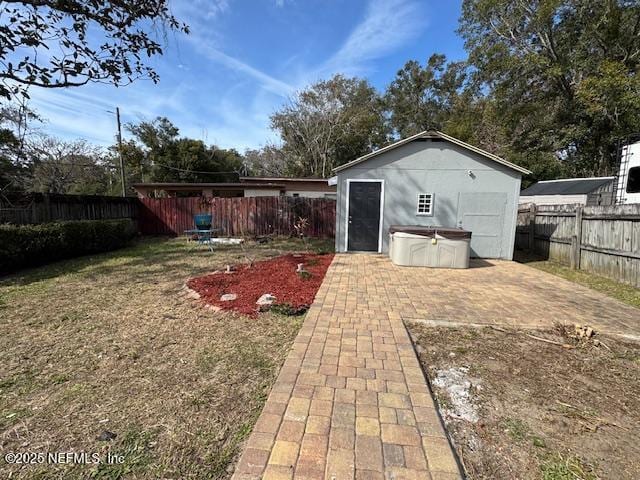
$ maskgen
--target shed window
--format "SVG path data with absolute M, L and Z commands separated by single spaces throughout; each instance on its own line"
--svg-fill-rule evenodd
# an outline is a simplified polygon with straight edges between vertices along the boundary
M 640 167 L 634 167 L 628 170 L 628 180 L 626 190 L 627 193 L 640 193 Z
M 433 194 L 429 193 L 418 193 L 417 214 L 420 215 L 431 215 L 433 210 Z

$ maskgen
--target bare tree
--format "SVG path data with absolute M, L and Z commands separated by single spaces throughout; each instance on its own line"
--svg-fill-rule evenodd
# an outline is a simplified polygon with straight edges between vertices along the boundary
M 289 175 L 288 168 L 285 154 L 281 148 L 272 144 L 268 144 L 258 149 L 249 149 L 244 152 L 243 169 L 244 174 L 250 174 L 256 176 L 281 177 Z
M 83 140 L 67 141 L 44 135 L 39 135 L 28 147 L 33 163 L 33 176 L 31 181 L 30 190 L 46 193 L 104 193 L 107 173 L 103 160 L 103 153 L 101 149 L 90 144 Z
M 271 116 L 271 126 L 279 132 L 283 140 L 283 150 L 289 168 L 294 174 L 324 178 L 330 174 L 332 168 L 347 162 L 385 143 L 387 139 L 381 100 L 374 88 L 364 80 L 337 75 L 331 79 L 314 84 L 294 97 L 280 110 Z

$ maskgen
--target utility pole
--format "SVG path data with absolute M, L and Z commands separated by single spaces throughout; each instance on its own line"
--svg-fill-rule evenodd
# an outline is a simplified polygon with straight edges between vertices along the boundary
M 118 132 L 117 135 L 118 149 L 120 165 L 120 171 L 122 190 L 122 196 L 125 197 L 126 195 L 126 190 L 125 177 L 123 156 L 122 149 L 122 142 L 121 123 L 120 116 L 119 107 L 116 107 L 116 115 Z

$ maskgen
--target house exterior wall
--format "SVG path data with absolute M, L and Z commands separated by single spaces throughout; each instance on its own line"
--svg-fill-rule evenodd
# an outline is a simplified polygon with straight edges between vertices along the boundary
M 498 258 L 511 259 L 513 255 L 518 199 L 520 188 L 521 174 L 511 169 L 452 143 L 444 141 L 413 141 L 381 154 L 337 173 L 336 252 L 346 252 L 347 180 L 380 179 L 384 181 L 383 195 L 382 252 L 388 252 L 389 241 L 388 230 L 392 224 L 458 226 L 462 213 L 458 207 L 461 194 L 486 193 L 496 193 L 505 199 L 503 221 Z M 429 216 L 417 215 L 417 198 L 419 193 L 433 193 L 433 213 Z
M 319 199 L 323 196 L 319 193 L 335 193 L 335 187 L 328 185 L 327 180 L 319 181 L 307 181 L 300 179 L 275 178 L 271 179 L 259 177 L 254 179 L 250 177 L 241 177 L 241 181 L 247 184 L 256 183 L 264 183 L 268 181 L 282 185 L 283 185 L 287 193 L 292 192 L 300 193 L 304 192 L 306 197 L 312 197 L 313 193 L 311 192 L 315 192 Z
M 586 205 L 587 201 L 587 194 L 576 194 L 572 195 L 537 195 L 519 196 L 519 204 L 526 204 L 533 203 L 537 205 L 549 205 L 572 204 Z
M 251 197 L 272 196 L 280 196 L 280 189 L 256 189 L 244 188 L 244 197 Z
M 286 196 L 295 196 L 309 198 L 335 198 L 335 193 L 330 191 L 320 191 L 298 190 L 289 190 L 287 189 L 285 193 Z
M 333 192 L 301 190 L 285 190 L 283 195 L 291 197 L 295 196 L 303 198 L 332 198 L 327 195 L 332 195 Z M 281 189 L 252 189 L 248 188 L 244 190 L 244 196 L 247 197 L 272 196 L 281 196 Z
M 587 195 L 586 205 L 591 206 L 595 206 L 599 205 L 608 206 L 614 204 L 614 179 L 612 181 L 600 187 Z

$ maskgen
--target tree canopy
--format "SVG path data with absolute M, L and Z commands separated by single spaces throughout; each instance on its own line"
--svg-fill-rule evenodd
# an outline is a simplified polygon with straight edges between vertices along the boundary
M 125 144 L 123 148 L 123 155 L 127 163 L 127 169 L 140 175 L 135 181 L 160 182 L 182 181 L 187 182 L 221 182 L 237 180 L 242 166 L 242 156 L 234 149 L 222 149 L 212 145 L 208 146 L 201 140 L 179 137 L 179 130 L 165 117 L 158 117 L 154 120 L 125 125 L 127 129 L 136 139 Z
M 452 62 L 437 52 L 426 59 L 408 60 L 381 92 L 364 79 L 337 74 L 306 87 L 270 116 L 271 125 L 281 142 L 240 153 L 233 149 L 221 149 L 196 139 L 182 137 L 177 127 L 164 117 L 125 126 L 132 138 L 123 142 L 122 151 L 126 166 L 127 183 L 157 181 L 233 181 L 240 175 L 330 177 L 333 168 L 398 139 L 429 129 L 438 129 L 530 169 L 533 173 L 524 182 L 568 176 L 608 175 L 616 171 L 618 143 L 640 129 L 640 2 L 633 0 L 464 0 L 459 26 L 469 58 Z M 86 2 L 25 2 L 5 2 L 2 7 L 21 29 L 0 28 L 0 67 L 17 75 L 17 65 L 28 75 L 22 85 L 46 83 L 55 87 L 54 74 L 64 81 L 128 81 L 141 74 L 157 77 L 141 63 L 140 55 L 160 53 L 159 46 L 145 32 L 151 18 L 170 29 L 187 29 L 168 13 L 166 0 L 145 0 L 134 13 L 129 5 L 97 0 Z M 34 186 L 33 175 L 53 163 L 28 150 L 16 111 L 0 109 L 0 182 Z M 58 43 L 76 53 L 53 60 L 51 65 L 34 67 L 30 56 L 24 64 L 6 64 L 8 54 L 15 55 L 21 47 L 45 48 Z M 114 145 L 104 156 L 89 155 L 107 172 L 108 188 L 117 192 L 117 149 Z M 99 61 L 91 59 L 96 50 L 84 44 L 86 28 L 97 21 L 107 38 Z M 31 32 L 35 24 L 50 19 L 44 32 Z
M 83 85 L 90 82 L 103 82 L 119 85 L 130 83 L 138 78 L 149 78 L 157 83 L 158 76 L 154 69 L 145 63 L 145 59 L 162 53 L 161 36 L 163 31 L 170 30 L 188 33 L 188 27 L 170 14 L 168 0 L 138 0 L 134 2 L 116 2 L 108 0 L 7 0 L 0 5 L 0 96 L 10 98 L 18 94 L 26 95 L 26 87 L 31 86 L 50 88 L 59 88 Z
M 468 53 L 468 60 L 449 63 L 444 55 L 433 53 L 423 65 L 414 59 L 405 63 L 381 95 L 362 80 L 340 76 L 311 86 L 271 117 L 272 125 L 281 135 L 287 165 L 296 165 L 295 171 L 311 175 L 327 176 L 330 169 L 386 143 L 428 129 L 439 129 L 531 169 L 533 174 L 529 181 L 568 175 L 580 176 L 612 174 L 616 170 L 618 141 L 640 130 L 640 2 L 627 0 L 464 0 L 459 29 Z
M 283 153 L 287 159 L 289 174 L 301 176 L 324 177 L 331 173 L 331 169 L 386 143 L 388 130 L 384 120 L 382 101 L 378 93 L 366 80 L 336 75 L 329 80 L 317 82 L 301 92 L 280 110 L 271 115 L 271 125 L 280 135 L 283 142 Z
M 581 175 L 611 173 L 615 165 L 617 140 L 637 130 L 640 121 L 638 68 L 640 60 L 640 5 L 637 1 L 619 0 L 464 0 L 459 31 L 464 38 L 469 55 L 469 64 L 475 71 L 476 79 L 487 91 L 495 106 L 512 149 L 518 154 L 551 153 L 563 159 L 569 173 Z

